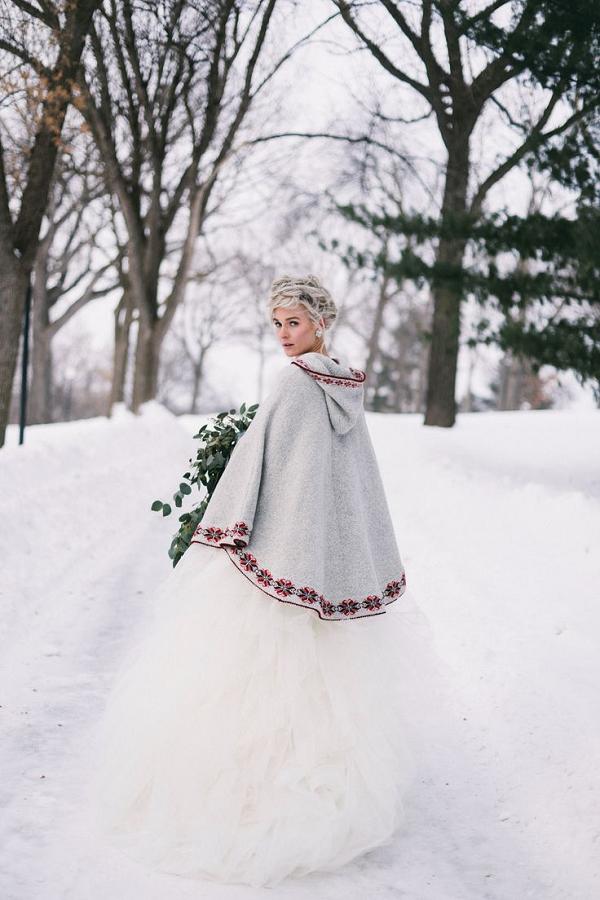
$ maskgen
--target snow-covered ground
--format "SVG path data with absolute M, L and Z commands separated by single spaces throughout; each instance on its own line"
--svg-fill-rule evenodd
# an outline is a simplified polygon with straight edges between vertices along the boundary
M 269 892 L 275 898 L 449 900 L 596 900 L 600 895 L 600 453 L 600 411 L 562 411 L 461 414 L 453 430 L 422 427 L 420 416 L 367 415 L 412 593 L 432 624 L 437 649 L 447 668 L 450 692 L 461 714 L 446 741 L 424 762 L 422 775 L 409 799 L 407 825 L 392 846 L 374 852 L 334 873 L 285 882 Z M 96 719 L 112 675 L 125 650 L 147 622 L 146 598 L 171 566 L 166 551 L 177 520 L 149 512 L 152 499 L 169 497 L 196 446 L 190 437 L 199 421 L 175 418 L 153 403 L 138 418 L 120 410 L 114 418 L 30 428 L 25 447 L 17 448 L 14 428 L 0 457 L 1 616 L 0 621 L 0 899 L 5 900 L 178 900 L 182 898 L 254 899 L 269 890 L 222 885 L 148 872 L 131 861 L 83 846 L 75 829 L 78 789 L 85 779 L 81 750 L 87 730 Z

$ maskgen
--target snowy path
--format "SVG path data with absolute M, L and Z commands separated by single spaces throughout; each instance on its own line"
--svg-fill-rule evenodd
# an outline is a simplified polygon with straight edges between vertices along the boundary
M 442 751 L 423 760 L 422 778 L 411 795 L 406 826 L 392 846 L 375 852 L 333 874 L 284 883 L 270 892 L 275 898 L 405 898 L 409 900 L 595 900 L 600 894 L 600 791 L 596 772 L 600 755 L 598 628 L 600 620 L 600 474 L 595 457 L 600 441 L 600 413 L 551 413 L 462 415 L 453 431 L 421 428 L 419 417 L 368 416 L 412 592 L 432 623 L 457 708 L 456 725 Z M 259 897 L 266 891 L 152 874 L 116 854 L 95 853 L 77 833 L 77 789 L 84 777 L 79 756 L 86 731 L 97 715 L 118 658 L 146 621 L 145 598 L 170 566 L 165 550 L 176 522 L 149 513 L 150 500 L 169 495 L 194 446 L 180 423 L 152 405 L 139 421 L 128 416 L 33 429 L 26 449 L 8 447 L 0 458 L 2 586 L 0 634 L 1 738 L 0 896 L 5 900 L 114 900 Z

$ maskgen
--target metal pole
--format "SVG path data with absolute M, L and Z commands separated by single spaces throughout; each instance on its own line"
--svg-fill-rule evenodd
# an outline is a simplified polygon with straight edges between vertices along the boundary
M 32 287 L 30 279 L 27 286 L 25 305 L 22 356 L 20 406 L 19 435 L 19 445 L 24 444 L 24 434 L 26 425 L 27 407 L 28 372 L 29 341 Z

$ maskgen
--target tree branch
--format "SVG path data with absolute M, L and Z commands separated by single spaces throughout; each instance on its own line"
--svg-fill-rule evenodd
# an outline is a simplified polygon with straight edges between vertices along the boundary
M 246 140 L 236 148 L 238 150 L 245 146 L 261 143 L 276 139 L 288 137 L 298 137 L 310 139 L 319 138 L 325 138 L 338 141 L 343 141 L 352 144 L 359 144 L 363 143 L 378 147 L 384 150 L 404 162 L 409 162 L 409 158 L 395 149 L 378 140 L 367 135 L 357 137 L 353 137 L 348 135 L 339 135 L 326 132 L 320 132 L 312 133 L 290 131 L 261 136 Z
M 422 95 L 432 106 L 434 105 L 431 91 L 428 85 L 423 84 L 417 80 L 412 78 L 396 67 L 376 43 L 369 39 L 352 16 L 350 12 L 350 5 L 344 0 L 333 0 L 340 12 L 345 22 L 363 42 L 365 46 L 384 68 L 398 80 L 407 84 Z
M 304 45 L 320 30 L 331 21 L 338 17 L 336 12 L 321 22 L 313 29 L 289 47 L 286 51 L 258 85 L 253 92 L 252 96 L 254 97 L 261 91 L 264 86 L 276 73 L 280 68 L 292 55 L 298 48 Z
M 449 2 L 449 0 L 438 0 L 438 4 L 440 9 L 442 18 L 447 47 L 451 78 L 453 83 L 454 90 L 459 94 L 463 92 L 465 87 L 465 83 L 463 73 L 463 65 L 460 47 L 459 33 L 454 15 L 455 4 Z
M 51 77 L 52 71 L 39 60 L 29 54 L 25 48 L 15 45 L 0 37 L 0 49 L 4 50 L 11 55 L 16 57 L 28 65 L 41 77 L 47 79 Z
M 72 97 L 73 80 L 76 74 L 92 17 L 99 0 L 80 0 L 70 5 L 64 26 L 60 33 L 57 59 L 52 71 L 43 103 L 40 121 L 29 157 L 29 164 L 19 212 L 14 230 L 14 245 L 21 253 L 28 267 L 33 265 L 40 230 L 47 202 L 58 150 L 56 135 L 61 133 L 66 113 Z
M 91 301 L 107 294 L 119 287 L 118 281 L 101 289 L 96 290 L 93 288 L 103 273 L 110 266 L 106 266 L 101 270 L 96 272 L 83 293 L 68 309 L 49 325 L 48 330 L 51 337 L 52 337 L 82 308 Z
M 559 126 L 547 132 L 543 132 L 543 128 L 547 123 L 551 114 L 562 95 L 562 87 L 558 86 L 553 93 L 547 106 L 536 124 L 527 137 L 515 151 L 485 179 L 478 189 L 470 205 L 470 212 L 475 215 L 479 215 L 484 200 L 491 187 L 499 181 L 509 171 L 517 165 L 527 152 L 545 143 L 550 139 L 564 132 L 594 109 L 600 108 L 600 97 L 585 105 L 579 110 L 574 113 Z
M 381 3 L 411 43 L 419 56 L 422 57 L 422 52 L 423 34 L 419 35 L 412 30 L 409 25 L 404 16 L 392 0 L 380 0 Z
M 512 2 L 512 0 L 496 0 L 474 15 L 464 20 L 463 26 L 460 30 L 460 34 L 464 34 L 467 30 L 479 21 L 489 19 L 493 13 L 502 7 Z
M 42 3 L 42 10 L 34 6 L 26 0 L 12 0 L 13 4 L 32 17 L 37 19 L 42 22 L 54 31 L 60 31 L 60 23 L 56 12 L 46 3 Z
M 538 6 L 535 0 L 526 0 L 521 17 L 513 30 L 507 37 L 506 42 L 500 55 L 489 62 L 471 83 L 471 93 L 477 111 L 480 111 L 487 99 L 500 87 L 520 71 L 525 70 L 527 64 L 523 61 L 517 64 L 512 56 L 512 50 L 515 44 L 515 39 L 520 37 L 521 35 L 534 19 Z

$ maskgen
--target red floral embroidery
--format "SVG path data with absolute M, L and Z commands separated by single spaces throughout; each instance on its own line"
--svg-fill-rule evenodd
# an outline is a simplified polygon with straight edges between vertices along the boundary
M 199 525 L 196 529 L 194 536 L 201 534 L 206 540 L 206 542 L 222 545 L 227 537 L 233 538 L 233 543 L 240 548 L 246 545 L 250 529 L 246 523 L 241 521 L 236 523 L 230 528 L 222 529 L 217 526 L 205 526 Z M 231 544 L 231 541 L 226 542 Z
M 255 577 L 259 584 L 266 586 L 270 586 L 274 580 L 269 570 L 261 568 L 257 568 L 254 573 Z
M 384 613 L 384 607 L 403 594 L 406 588 L 406 574 L 402 572 L 400 578 L 387 583 L 381 595 L 369 595 L 361 601 L 348 598 L 335 605 L 313 588 L 308 586 L 296 587 L 291 580 L 284 578 L 275 578 L 267 568 L 259 566 L 253 554 L 244 548 L 248 540 L 234 539 L 234 547 L 230 541 L 224 541 L 228 536 L 241 535 L 247 538 L 250 532 L 249 526 L 243 522 L 236 522 L 233 527 L 223 529 L 217 526 L 198 526 L 190 543 L 203 543 L 220 546 L 227 551 L 237 567 L 247 573 L 249 578 L 272 596 L 279 600 L 312 609 L 322 618 L 330 618 L 337 613 L 339 618 L 355 618 Z M 282 599 L 293 597 L 297 599 Z
M 257 565 L 255 557 L 251 553 L 247 552 L 241 552 L 238 554 L 240 561 L 241 567 L 248 571 L 252 571 Z
M 283 596 L 288 596 L 294 593 L 294 588 L 292 582 L 286 579 L 278 579 L 274 581 L 273 585 L 277 593 Z
M 396 597 L 400 596 L 403 592 L 402 588 L 406 585 L 405 573 L 403 573 L 401 577 L 400 581 L 393 581 L 388 584 L 386 588 L 387 595 L 395 598 Z
M 311 588 L 307 587 L 302 587 L 295 590 L 296 595 L 305 602 L 312 604 L 318 602 L 324 602 L 324 598 L 316 591 Z
M 337 384 L 348 387 L 359 387 L 365 381 L 366 373 L 360 370 L 348 367 L 355 377 L 350 379 L 346 376 L 338 376 L 328 373 L 326 374 L 318 372 L 310 368 L 306 362 L 300 359 L 295 359 L 290 363 L 297 365 L 306 371 L 316 380 L 323 381 L 324 383 Z
M 361 604 L 351 599 L 348 599 L 341 602 L 338 607 L 340 612 L 347 616 L 356 612 L 361 609 Z
M 216 527 L 210 527 L 205 530 L 204 534 L 209 541 L 219 542 L 225 534 L 220 528 Z
M 368 595 L 363 602 L 366 609 L 380 609 L 382 605 L 382 598 L 375 595 Z

